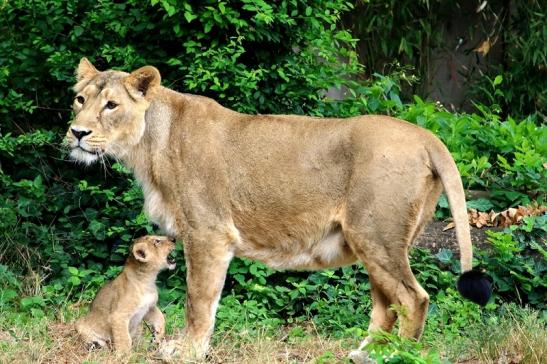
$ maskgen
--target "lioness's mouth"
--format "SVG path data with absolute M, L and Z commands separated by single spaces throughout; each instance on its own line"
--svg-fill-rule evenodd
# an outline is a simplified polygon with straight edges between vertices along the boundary
M 78 149 L 87 153 L 99 156 L 99 155 L 103 154 L 99 151 L 91 151 L 86 149 L 79 145 L 73 148 L 74 149 Z
M 82 162 L 89 165 L 97 161 L 101 158 L 104 153 L 101 151 L 89 150 L 78 145 L 72 147 L 70 153 L 70 158 L 76 161 Z

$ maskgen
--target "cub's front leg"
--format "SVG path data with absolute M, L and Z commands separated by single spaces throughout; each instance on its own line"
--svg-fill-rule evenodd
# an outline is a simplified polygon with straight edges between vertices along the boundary
M 164 336 L 165 332 L 165 321 L 164 316 L 157 306 L 152 306 L 148 312 L 144 317 L 144 320 L 149 327 L 152 333 L 153 337 L 153 343 L 160 343 Z
M 131 350 L 132 342 L 131 336 L 129 332 L 129 325 L 130 317 L 126 315 L 116 315 L 112 314 L 111 319 L 112 327 L 111 325 L 112 334 L 112 338 L 115 350 L 121 352 L 128 352 Z

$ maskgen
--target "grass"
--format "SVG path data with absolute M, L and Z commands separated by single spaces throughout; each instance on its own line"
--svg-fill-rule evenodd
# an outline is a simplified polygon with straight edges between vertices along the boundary
M 547 357 L 547 332 L 545 323 L 539 319 L 539 315 L 537 311 L 525 311 L 517 309 L 513 305 L 505 315 L 498 318 L 492 318 L 490 323 L 489 328 L 496 328 L 492 331 L 482 331 L 480 327 L 474 328 L 475 336 L 485 338 L 480 344 L 473 349 L 481 362 L 486 363 L 510 362 L 519 363 L 540 363 L 545 361 Z
M 468 317 L 466 323 L 459 317 L 454 317 L 455 321 L 441 329 L 443 315 L 451 310 L 443 307 L 430 315 L 424 336 L 420 347 L 425 359 L 427 352 L 438 352 L 438 361 L 424 361 L 424 363 L 450 362 L 455 363 L 540 363 L 547 355 L 547 329 L 536 311 L 509 303 L 496 308 L 496 313 L 491 312 Z M 361 331 L 350 330 L 335 337 L 316 327 L 312 319 L 295 325 L 286 326 L 272 325 L 266 321 L 248 322 L 229 329 L 229 322 L 220 322 L 221 330 L 216 330 L 207 363 L 318 363 L 349 363 L 346 356 L 350 349 L 356 346 L 362 338 L 348 333 Z M 10 311 L 0 316 L 0 363 L 160 363 L 147 333 L 135 344 L 133 352 L 130 356 L 119 357 L 107 349 L 88 352 L 79 340 L 72 326 L 73 320 L 85 311 L 81 305 L 66 305 L 51 311 L 43 318 L 33 318 L 30 314 Z M 175 337 L 179 332 L 183 315 L 179 308 L 168 307 L 168 334 Z M 412 363 L 406 359 L 397 363 Z
M 129 356 L 119 356 L 107 349 L 87 351 L 79 340 L 71 323 L 75 316 L 70 307 L 65 307 L 54 317 L 46 317 L 39 319 L 22 321 L 13 314 L 0 319 L 0 363 L 154 363 L 161 363 L 155 352 L 155 347 L 148 341 L 149 335 L 145 334 L 134 346 L 133 353 Z M 291 327 L 283 327 L 273 335 L 270 327 L 262 327 L 258 324 L 250 330 L 235 330 L 215 333 L 211 350 L 206 363 L 249 363 L 297 363 L 320 362 L 326 358 L 336 362 L 344 363 L 348 348 L 348 340 L 330 339 L 315 332 L 312 324 L 304 325 L 302 332 L 300 326 L 296 330 L 299 334 L 295 336 Z

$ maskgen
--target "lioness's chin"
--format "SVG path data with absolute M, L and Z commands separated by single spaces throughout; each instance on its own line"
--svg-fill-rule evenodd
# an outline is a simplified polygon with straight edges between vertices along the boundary
M 99 155 L 95 153 L 91 153 L 84 150 L 78 147 L 72 149 L 70 153 L 70 157 L 75 160 L 83 163 L 87 165 L 89 165 L 99 160 Z

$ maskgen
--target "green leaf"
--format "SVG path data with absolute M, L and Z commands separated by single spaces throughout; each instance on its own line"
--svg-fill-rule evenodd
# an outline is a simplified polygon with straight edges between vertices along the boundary
M 496 86 L 502 83 L 503 79 L 503 76 L 501 75 L 497 75 L 494 80 L 493 83 L 494 86 Z
M 400 98 L 398 94 L 392 91 L 389 93 L 390 99 L 390 100 L 394 101 L 395 104 L 398 109 L 401 109 L 403 106 Z
M 35 318 L 41 318 L 45 317 L 45 314 L 43 310 L 39 308 L 31 308 L 30 311 L 31 311 L 31 315 Z
M 495 207 L 493 203 L 489 200 L 483 198 L 479 198 L 481 199 L 478 199 L 467 201 L 467 208 L 470 209 L 472 208 L 481 211 L 487 211 L 491 210 Z
M 44 299 L 40 296 L 29 296 L 21 299 L 20 304 L 23 309 L 27 309 L 34 306 L 42 306 L 46 305 Z
M 169 17 L 173 16 L 177 11 L 177 10 L 174 6 L 170 4 L 166 1 L 162 1 L 162 4 L 167 13 Z
M 74 27 L 73 32 L 76 37 L 78 37 L 82 35 L 84 31 L 83 27 L 79 26 L 75 26 L 77 27 Z
M 95 237 L 100 240 L 104 240 L 106 233 L 105 229 L 105 225 L 101 222 L 97 220 L 92 220 L 90 224 L 89 225 L 89 229 L 93 235 Z
M 181 29 L 180 24 L 176 24 L 173 26 L 173 30 L 175 34 L 176 36 L 177 34 L 177 36 L 181 34 Z
M 6 289 L 4 290 L 0 289 L 0 302 L 7 302 L 13 299 L 14 298 L 18 297 L 18 295 L 17 291 L 10 289 Z
M 438 206 L 442 208 L 449 208 L 449 204 L 446 196 L 444 193 L 440 195 L 438 202 Z
M 197 18 L 197 15 L 194 14 L 190 12 L 186 11 L 185 13 L 184 11 L 184 16 L 187 22 L 189 23 L 193 21 L 193 20 Z
M 76 286 L 80 284 L 81 282 L 80 278 L 76 276 L 73 276 L 69 277 L 67 281 L 73 285 L 74 286 Z
M 204 24 L 204 33 L 209 33 L 211 30 L 213 26 L 213 23 L 212 22 L 208 22 Z
M 439 250 L 439 252 L 434 256 L 440 261 L 445 264 L 450 263 L 453 257 L 453 254 L 451 250 L 443 248 L 444 249 Z

